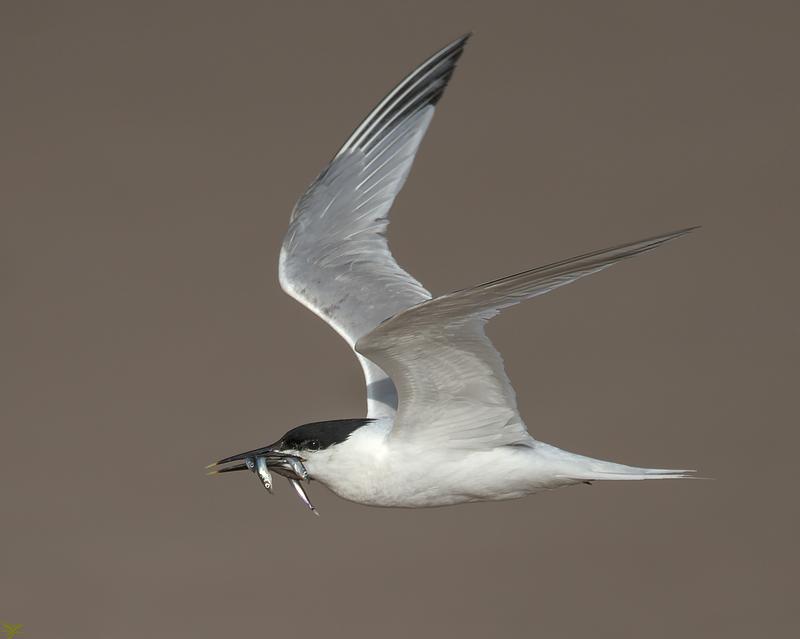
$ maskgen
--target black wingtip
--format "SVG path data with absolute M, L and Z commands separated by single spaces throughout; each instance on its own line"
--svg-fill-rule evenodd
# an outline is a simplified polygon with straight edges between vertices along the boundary
M 427 65 L 431 70 L 438 69 L 438 72 L 431 73 L 431 82 L 439 85 L 429 96 L 426 102 L 431 105 L 436 105 L 440 100 L 454 72 L 458 62 L 463 54 L 466 44 L 472 35 L 471 31 L 463 35 L 449 44 L 431 57 L 417 70 L 424 69 Z
M 700 225 L 693 225 L 695 226 L 686 227 L 675 231 L 671 233 L 671 235 L 678 236 L 687 234 L 700 229 L 703 227 Z
M 462 49 L 474 34 L 472 31 L 469 31 L 451 41 L 427 59 L 429 61 L 438 57 L 445 57 L 447 53 L 458 49 Z
M 383 137 L 388 135 L 405 119 L 427 106 L 434 106 L 439 102 L 452 76 L 457 64 L 472 33 L 462 35 L 432 55 L 416 68 L 381 101 L 351 135 L 336 156 L 353 149 L 360 149 L 366 153 L 377 145 Z
M 651 242 L 655 244 L 662 244 L 686 235 L 702 228 L 699 224 L 694 226 L 688 227 L 643 240 L 641 243 Z
M 623 256 L 630 257 L 645 252 L 649 251 L 688 234 L 702 227 L 697 225 L 658 235 L 647 238 L 638 242 L 622 245 L 603 251 L 597 252 L 598 255 L 607 252 L 611 252 L 618 250 L 627 255 Z
M 474 31 L 468 31 L 458 38 L 454 40 L 452 44 L 463 48 L 465 45 L 474 34 Z

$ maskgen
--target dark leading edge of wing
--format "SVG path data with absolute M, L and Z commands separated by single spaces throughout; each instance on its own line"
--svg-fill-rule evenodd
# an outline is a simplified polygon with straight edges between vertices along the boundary
M 413 114 L 428 105 L 435 105 L 442 96 L 465 46 L 471 34 L 467 34 L 450 44 L 428 59 L 386 96 L 353 133 L 337 154 L 336 158 L 349 151 L 357 149 L 361 150 L 366 154 L 390 131 Z

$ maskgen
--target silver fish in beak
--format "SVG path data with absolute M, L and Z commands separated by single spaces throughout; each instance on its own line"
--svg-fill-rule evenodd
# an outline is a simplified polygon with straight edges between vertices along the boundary
M 256 472 L 262 483 L 268 492 L 272 493 L 272 476 L 268 469 L 267 462 L 265 457 L 258 457 L 256 461 Z M 252 462 L 248 459 L 248 468 Z
M 315 507 L 310 500 L 308 495 L 305 489 L 299 480 L 293 479 L 288 480 L 297 493 L 303 503 L 317 516 L 319 516 L 319 512 L 317 511 Z
M 257 449 L 222 459 L 207 466 L 212 471 L 207 474 L 213 475 L 242 470 L 249 470 L 258 476 L 261 483 L 268 492 L 272 493 L 273 483 L 271 471 L 286 477 L 294 488 L 301 500 L 315 515 L 319 514 L 300 481 L 310 481 L 309 475 L 301 457 L 276 450 L 274 445 Z

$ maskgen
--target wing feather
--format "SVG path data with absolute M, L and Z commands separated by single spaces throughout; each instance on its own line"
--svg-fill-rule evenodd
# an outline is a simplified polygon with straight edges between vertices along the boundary
M 453 42 L 424 62 L 383 99 L 348 139 L 330 163 L 296 204 L 282 248 L 279 263 L 279 280 L 284 290 L 331 325 L 352 346 L 384 320 L 431 297 L 423 286 L 397 264 L 390 251 L 386 237 L 389 209 L 405 181 L 420 143 L 467 40 L 467 35 Z M 397 402 L 395 388 L 384 372 L 373 363 L 359 356 L 367 384 L 368 416 L 393 415 Z
M 482 449 L 503 445 L 524 445 L 534 443 L 519 415 L 514 391 L 504 369 L 502 358 L 485 334 L 485 323 L 502 309 L 561 287 L 587 275 L 598 272 L 619 261 L 651 250 L 692 230 L 679 231 L 582 255 L 429 300 L 396 315 L 359 340 L 355 349 L 387 372 L 399 391 L 399 409 L 390 437 L 403 442 L 423 438 L 427 445 Z

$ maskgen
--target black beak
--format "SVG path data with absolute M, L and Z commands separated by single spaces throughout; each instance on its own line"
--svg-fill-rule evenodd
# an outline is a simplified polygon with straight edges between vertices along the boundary
M 297 455 L 281 452 L 282 442 L 256 449 L 228 457 L 209 464 L 206 468 L 212 470 L 208 473 L 212 475 L 244 470 L 250 470 L 257 475 L 266 489 L 272 493 L 272 477 L 270 470 L 275 472 L 287 478 L 297 492 L 304 504 L 316 514 L 319 514 L 314 507 L 301 483 L 310 479 L 308 472 L 303 463 L 304 459 Z
M 307 479 L 307 474 L 301 463 L 303 458 L 280 451 L 281 441 L 271 445 L 230 456 L 209 464 L 206 468 L 211 470 L 210 475 L 219 474 L 243 470 L 250 470 L 257 473 L 258 461 L 263 458 L 268 468 L 288 478 Z M 220 468 L 227 464 L 231 465 Z
M 255 448 L 244 453 L 240 453 L 237 455 L 232 455 L 208 465 L 206 468 L 211 468 L 236 461 L 245 461 L 248 457 L 253 460 L 257 457 L 267 457 L 273 455 L 280 455 L 279 451 L 281 447 L 280 441 L 261 448 Z M 243 468 L 238 468 L 235 470 L 243 470 L 247 467 Z
M 240 463 L 216 470 L 211 470 L 209 473 L 210 475 L 219 474 L 230 472 L 244 470 L 248 469 L 247 463 Z M 217 464 L 211 464 L 205 468 L 213 469 Z
M 230 472 L 236 470 L 245 470 L 250 467 L 245 463 L 248 458 L 254 461 L 259 457 L 275 457 L 276 459 L 283 454 L 278 452 L 280 448 L 280 442 L 274 444 L 242 453 L 230 456 L 212 463 L 205 467 L 209 469 L 233 462 L 244 462 L 215 472 Z

